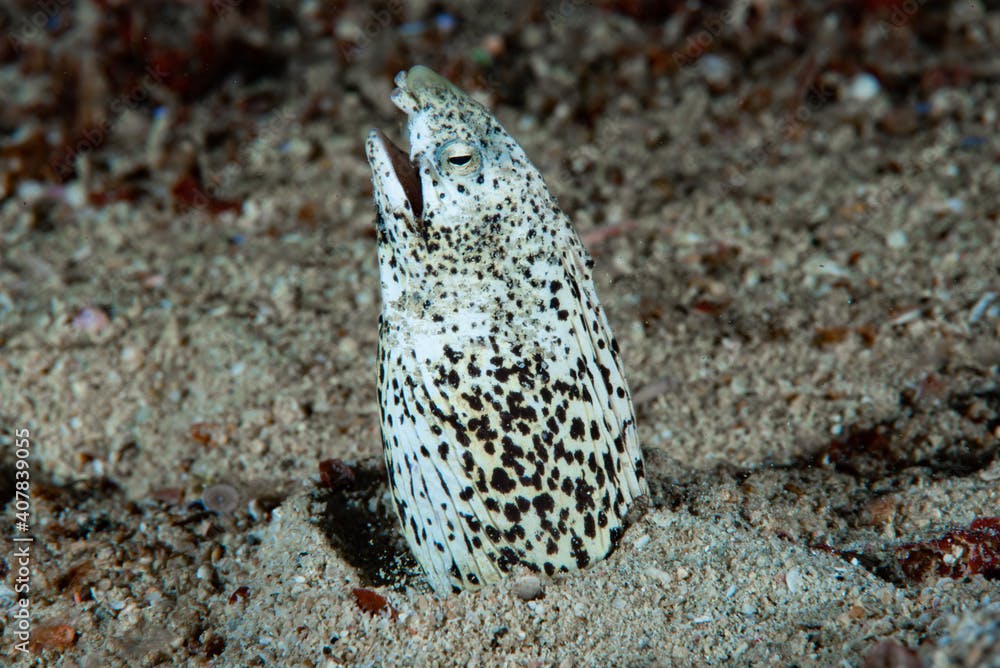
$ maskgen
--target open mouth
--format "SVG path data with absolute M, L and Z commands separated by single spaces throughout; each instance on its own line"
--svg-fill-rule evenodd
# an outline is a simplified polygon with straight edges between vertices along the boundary
M 404 192 L 409 203 L 413 215 L 418 219 L 422 217 L 422 192 L 417 165 L 410 160 L 409 155 L 386 137 L 380 130 L 376 129 L 376 136 L 386 151 L 391 162 L 394 173 Z

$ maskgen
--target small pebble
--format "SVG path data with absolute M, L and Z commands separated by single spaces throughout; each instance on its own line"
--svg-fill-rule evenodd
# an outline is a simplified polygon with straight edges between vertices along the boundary
M 974 324 L 980 321 L 982 317 L 990 312 L 990 306 L 997 297 L 997 293 L 991 290 L 979 298 L 969 314 L 969 322 Z
M 708 54 L 698 60 L 698 68 L 705 80 L 713 90 L 719 91 L 728 89 L 732 80 L 732 67 L 727 59 L 712 54 Z
M 140 276 L 140 283 L 144 289 L 154 289 L 161 288 L 165 285 L 166 280 L 163 274 L 155 273 L 150 274 L 144 274 Z
M 522 601 L 531 601 L 540 598 L 544 593 L 544 589 L 540 578 L 533 575 L 527 575 L 518 579 L 514 586 L 514 592 Z
M 857 74 L 849 83 L 844 92 L 847 98 L 862 102 L 867 101 L 875 97 L 880 91 L 880 85 L 878 79 L 871 74 L 866 72 Z
M 791 593 L 794 594 L 801 590 L 803 583 L 803 578 L 799 569 L 797 568 L 792 568 L 786 573 L 785 578 L 786 585 Z
M 139 354 L 135 347 L 129 346 L 124 346 L 120 352 L 120 360 L 125 366 L 131 368 L 139 362 Z
M 806 261 L 802 268 L 806 274 L 811 276 L 826 275 L 844 278 L 850 277 L 850 272 L 846 269 L 837 264 L 830 259 L 824 256 L 813 256 Z
M 895 230 L 886 235 L 886 242 L 889 248 L 897 250 L 905 248 L 908 242 L 907 236 L 905 232 L 901 230 Z
M 446 12 L 441 12 L 434 17 L 434 25 L 439 31 L 447 33 L 452 31 L 457 27 L 458 22 L 455 16 Z
M 31 180 L 23 180 L 18 185 L 16 197 L 26 204 L 31 203 L 42 198 L 46 194 L 46 190 L 43 184 L 37 181 Z
M 667 572 L 659 568 L 651 566 L 647 568 L 643 571 L 645 575 L 660 582 L 662 585 L 670 585 L 673 579 L 673 577 Z
M 87 306 L 80 310 L 74 318 L 71 324 L 74 329 L 90 334 L 98 334 L 109 326 L 110 322 L 110 318 L 106 312 L 100 308 Z
M 944 207 L 947 211 L 952 213 L 959 214 L 964 211 L 964 201 L 960 198 L 950 198 L 945 202 Z
M 484 37 L 481 44 L 483 50 L 492 58 L 498 57 L 504 53 L 506 46 L 503 36 L 492 32 Z

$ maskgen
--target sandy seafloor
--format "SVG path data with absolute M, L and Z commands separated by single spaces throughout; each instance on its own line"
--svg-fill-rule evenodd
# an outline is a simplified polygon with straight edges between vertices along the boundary
M 262 76 L 238 61 L 193 93 L 171 78 L 133 76 L 147 98 L 108 110 L 122 80 L 100 55 L 120 46 L 93 4 L 61 4 L 61 32 L 26 29 L 35 2 L 4 9 L 5 34 L 23 37 L 20 52 L 0 51 L 5 131 L 0 209 L 0 456 L 6 535 L 14 533 L 15 428 L 31 430 L 31 654 L 15 650 L 17 564 L 10 541 L 4 549 L 0 664 L 50 666 L 698 666 L 1000 666 L 1000 538 L 986 530 L 941 549 L 904 548 L 1000 514 L 1000 12 L 981 2 L 698 3 L 553 3 L 219 4 L 212 22 L 190 6 L 135 11 L 136 40 L 184 41 L 194 23 L 218 41 L 244 40 L 282 63 Z M 387 100 L 395 70 L 424 62 L 477 94 L 526 148 L 593 251 L 600 295 L 623 350 L 653 492 L 651 507 L 611 557 L 582 572 L 544 582 L 544 597 L 524 602 L 507 583 L 476 593 L 437 598 L 409 568 L 381 482 L 374 384 L 378 279 L 364 135 L 376 125 L 400 141 L 403 116 Z M 78 132 L 84 103 L 107 132 L 73 157 L 62 182 L 17 151 L 28 130 Z M 325 459 L 340 459 L 358 470 L 358 489 L 331 493 L 316 484 Z M 358 607 L 354 587 L 383 594 L 394 612 L 373 615 Z M 207 195 L 188 208 L 174 185 L 193 172 Z

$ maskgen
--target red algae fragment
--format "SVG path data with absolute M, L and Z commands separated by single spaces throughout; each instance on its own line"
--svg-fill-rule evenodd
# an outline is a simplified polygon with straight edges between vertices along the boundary
M 228 211 L 239 211 L 241 204 L 237 201 L 220 199 L 209 194 L 197 176 L 189 174 L 181 177 L 173 186 L 171 192 L 175 200 L 182 209 L 195 209 L 204 210 L 213 215 Z
M 197 422 L 190 425 L 188 432 L 190 438 L 199 443 L 206 446 L 215 446 L 224 445 L 229 442 L 230 437 L 235 431 L 234 425 L 211 422 Z
M 228 602 L 231 605 L 247 600 L 250 596 L 251 592 L 249 587 L 244 585 L 237 588 L 229 597 Z
M 896 557 L 905 575 L 912 580 L 919 581 L 933 577 L 946 577 L 956 579 L 980 574 L 989 579 L 1000 579 L 1000 516 L 974 519 L 968 528 L 949 531 L 942 538 L 902 545 L 896 549 Z
M 363 610 L 373 615 L 387 614 L 394 621 L 397 617 L 397 613 L 383 596 L 370 590 L 361 588 L 353 588 L 352 592 L 356 600 L 359 607 Z
M 75 629 L 66 624 L 41 625 L 32 630 L 31 648 L 36 654 L 46 650 L 53 650 L 59 652 L 64 651 L 74 644 L 76 637 Z
M 351 466 L 340 459 L 327 459 L 319 462 L 320 482 L 322 486 L 335 491 L 352 488 L 357 478 L 355 471 Z

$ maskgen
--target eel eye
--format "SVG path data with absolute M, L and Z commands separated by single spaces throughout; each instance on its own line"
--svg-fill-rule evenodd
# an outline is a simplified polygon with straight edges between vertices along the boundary
M 478 150 L 473 146 L 460 140 L 453 140 L 440 147 L 438 155 L 439 165 L 444 173 L 456 175 L 464 175 L 472 173 L 478 169 L 481 161 Z

